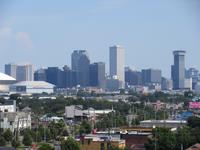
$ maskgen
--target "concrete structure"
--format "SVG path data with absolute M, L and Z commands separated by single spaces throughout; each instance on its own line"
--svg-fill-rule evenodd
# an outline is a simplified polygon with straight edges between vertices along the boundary
M 13 133 L 17 128 L 18 130 L 26 128 L 31 128 L 31 115 L 30 113 L 20 112 L 0 112 L 0 128 L 5 129 L 3 130 L 8 129 L 10 129 Z
M 66 119 L 70 120 L 71 119 L 80 120 L 85 117 L 86 117 L 86 113 L 85 115 L 83 111 L 82 109 L 83 109 L 82 105 L 72 105 L 70 106 L 66 106 L 65 109 L 65 114 L 64 115 Z
M 101 62 L 97 62 L 97 63 L 90 64 L 90 86 L 95 87 L 103 88 L 104 90 L 105 86 L 106 79 L 105 76 L 105 63 Z
M 151 128 L 156 127 L 162 127 L 175 128 L 182 127 L 187 125 L 187 121 L 183 120 L 143 120 L 145 121 L 141 121 L 140 124 L 141 127 L 146 127 L 150 128 L 151 126 Z
M 173 89 L 175 90 L 184 89 L 185 87 L 185 55 L 186 51 L 180 50 L 175 51 L 173 52 L 174 58 L 174 65 L 172 65 L 171 70 L 171 75 L 173 82 Z
M 77 72 L 77 76 L 78 84 L 83 87 L 89 86 L 89 69 L 90 61 L 89 56 L 86 50 L 76 50 L 72 53 L 71 57 L 71 61 L 72 69 L 73 70 Z
M 124 55 L 125 51 L 121 46 L 117 45 L 110 47 L 110 77 L 112 78 L 113 76 L 117 76 L 117 77 L 122 83 L 122 87 L 119 88 L 124 88 L 125 80 L 124 73 L 125 75 L 124 67 L 125 69 L 124 60 L 125 62 L 124 58 L 125 60 L 124 56 L 125 57 Z
M 1 73 L 0 74 L 0 93 L 3 92 L 4 93 L 5 92 L 9 92 L 9 86 L 12 84 L 16 83 L 16 79 L 8 75 Z
M 9 75 L 16 79 L 18 81 L 33 81 L 33 73 L 34 75 L 33 66 L 30 64 L 19 65 L 17 64 L 6 64 L 5 67 L 5 74 Z
M 65 115 L 64 113 L 65 118 L 69 120 L 70 119 L 74 119 L 79 120 L 83 118 L 87 117 L 91 119 L 97 119 L 94 117 L 96 117 L 103 114 L 107 114 L 112 112 L 115 111 L 110 109 L 102 110 L 96 110 L 92 108 L 91 108 L 84 110 L 83 111 L 83 106 L 81 105 L 72 105 L 70 106 L 66 106 L 65 109 Z
M 8 100 L 4 103 L 6 104 L 0 104 L 0 112 L 16 112 L 16 101 L 14 100 Z
M 30 94 L 38 94 L 47 93 L 49 94 L 54 92 L 54 87 L 55 87 L 54 85 L 44 81 L 23 81 L 19 82 L 10 86 L 10 92 L 13 93 Z

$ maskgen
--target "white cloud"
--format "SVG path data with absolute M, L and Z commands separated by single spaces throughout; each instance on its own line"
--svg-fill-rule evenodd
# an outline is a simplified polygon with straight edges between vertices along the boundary
M 13 32 L 13 30 L 9 27 L 5 27 L 0 29 L 0 48 L 5 49 L 13 49 L 13 48 L 17 50 L 20 49 L 24 50 L 28 50 L 32 49 L 33 46 L 32 41 L 28 33 L 24 32 Z
M 25 32 L 17 32 L 15 35 L 15 37 L 17 44 L 20 44 L 18 45 L 26 49 L 27 48 L 28 49 L 32 49 L 33 46 L 32 41 L 29 35 Z

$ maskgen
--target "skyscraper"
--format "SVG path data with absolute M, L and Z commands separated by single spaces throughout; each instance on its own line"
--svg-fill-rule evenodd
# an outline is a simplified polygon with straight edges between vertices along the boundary
M 90 60 L 88 54 L 86 50 L 76 50 L 72 53 L 71 57 L 71 61 L 72 69 L 73 70 L 77 72 L 77 81 L 78 79 L 77 83 L 81 86 L 85 87 L 89 85 L 89 70 Z
M 185 55 L 186 51 L 180 50 L 175 50 L 177 51 L 173 51 L 174 59 L 174 65 L 172 65 L 171 70 L 171 75 L 173 82 L 173 89 L 175 90 L 180 89 L 184 89 L 185 87 Z
M 124 74 L 125 74 L 124 69 L 124 49 L 121 47 L 117 45 L 113 45 L 115 46 L 110 47 L 110 75 L 111 77 L 116 76 L 118 76 L 116 77 L 120 80 L 118 81 L 122 81 L 122 88 L 124 88 L 124 79 L 125 81 Z
M 161 84 L 161 79 L 162 75 L 161 70 L 155 69 L 143 69 L 142 72 L 142 79 L 143 85 L 146 85 L 154 83 Z
M 101 62 L 97 62 L 97 63 L 90 64 L 90 86 L 98 87 L 103 88 L 105 88 L 105 80 L 106 82 L 105 77 L 105 63 Z
M 15 64 L 6 64 L 5 67 L 5 73 L 15 78 L 16 78 L 17 81 L 33 81 L 33 74 L 34 74 L 33 70 L 33 66 L 30 64 L 19 65 Z
M 15 64 L 9 63 L 11 64 L 5 64 L 5 74 L 9 75 L 16 79 L 17 77 L 17 73 L 16 75 L 17 69 L 17 65 Z
M 139 71 L 135 71 L 128 67 L 126 67 L 125 72 L 125 82 L 129 85 L 141 85 L 142 83 L 142 73 Z

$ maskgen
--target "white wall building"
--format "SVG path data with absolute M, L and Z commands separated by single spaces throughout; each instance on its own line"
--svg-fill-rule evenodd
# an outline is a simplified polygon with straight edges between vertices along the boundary
M 185 88 L 191 90 L 192 90 L 192 78 L 187 78 L 189 79 L 185 79 Z
M 44 81 L 23 81 L 19 82 L 10 86 L 10 92 L 12 93 L 29 94 L 37 94 L 46 93 L 50 94 L 54 92 L 54 87 L 55 87 L 54 85 Z
M 124 50 L 123 48 L 117 45 L 110 47 L 110 75 L 111 77 L 116 76 L 117 76 L 118 79 L 123 83 L 121 88 L 124 88 L 125 79 L 124 74 L 125 74 L 124 69 L 125 66 L 124 65 L 125 58 L 123 57 L 125 57 Z
M 0 112 L 16 112 L 16 101 L 14 100 L 12 101 L 11 100 L 7 101 L 5 104 L 1 105 L 0 103 Z
M 19 129 L 31 128 L 31 115 L 30 113 L 22 112 L 0 112 L 0 128 L 5 129 L 3 130 L 8 129 L 10 129 L 13 133 L 16 129 L 21 130 Z

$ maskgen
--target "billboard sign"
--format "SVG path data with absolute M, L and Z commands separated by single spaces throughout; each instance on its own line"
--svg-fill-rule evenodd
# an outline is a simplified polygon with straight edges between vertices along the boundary
M 200 109 L 200 102 L 189 102 L 189 108 L 196 109 Z

